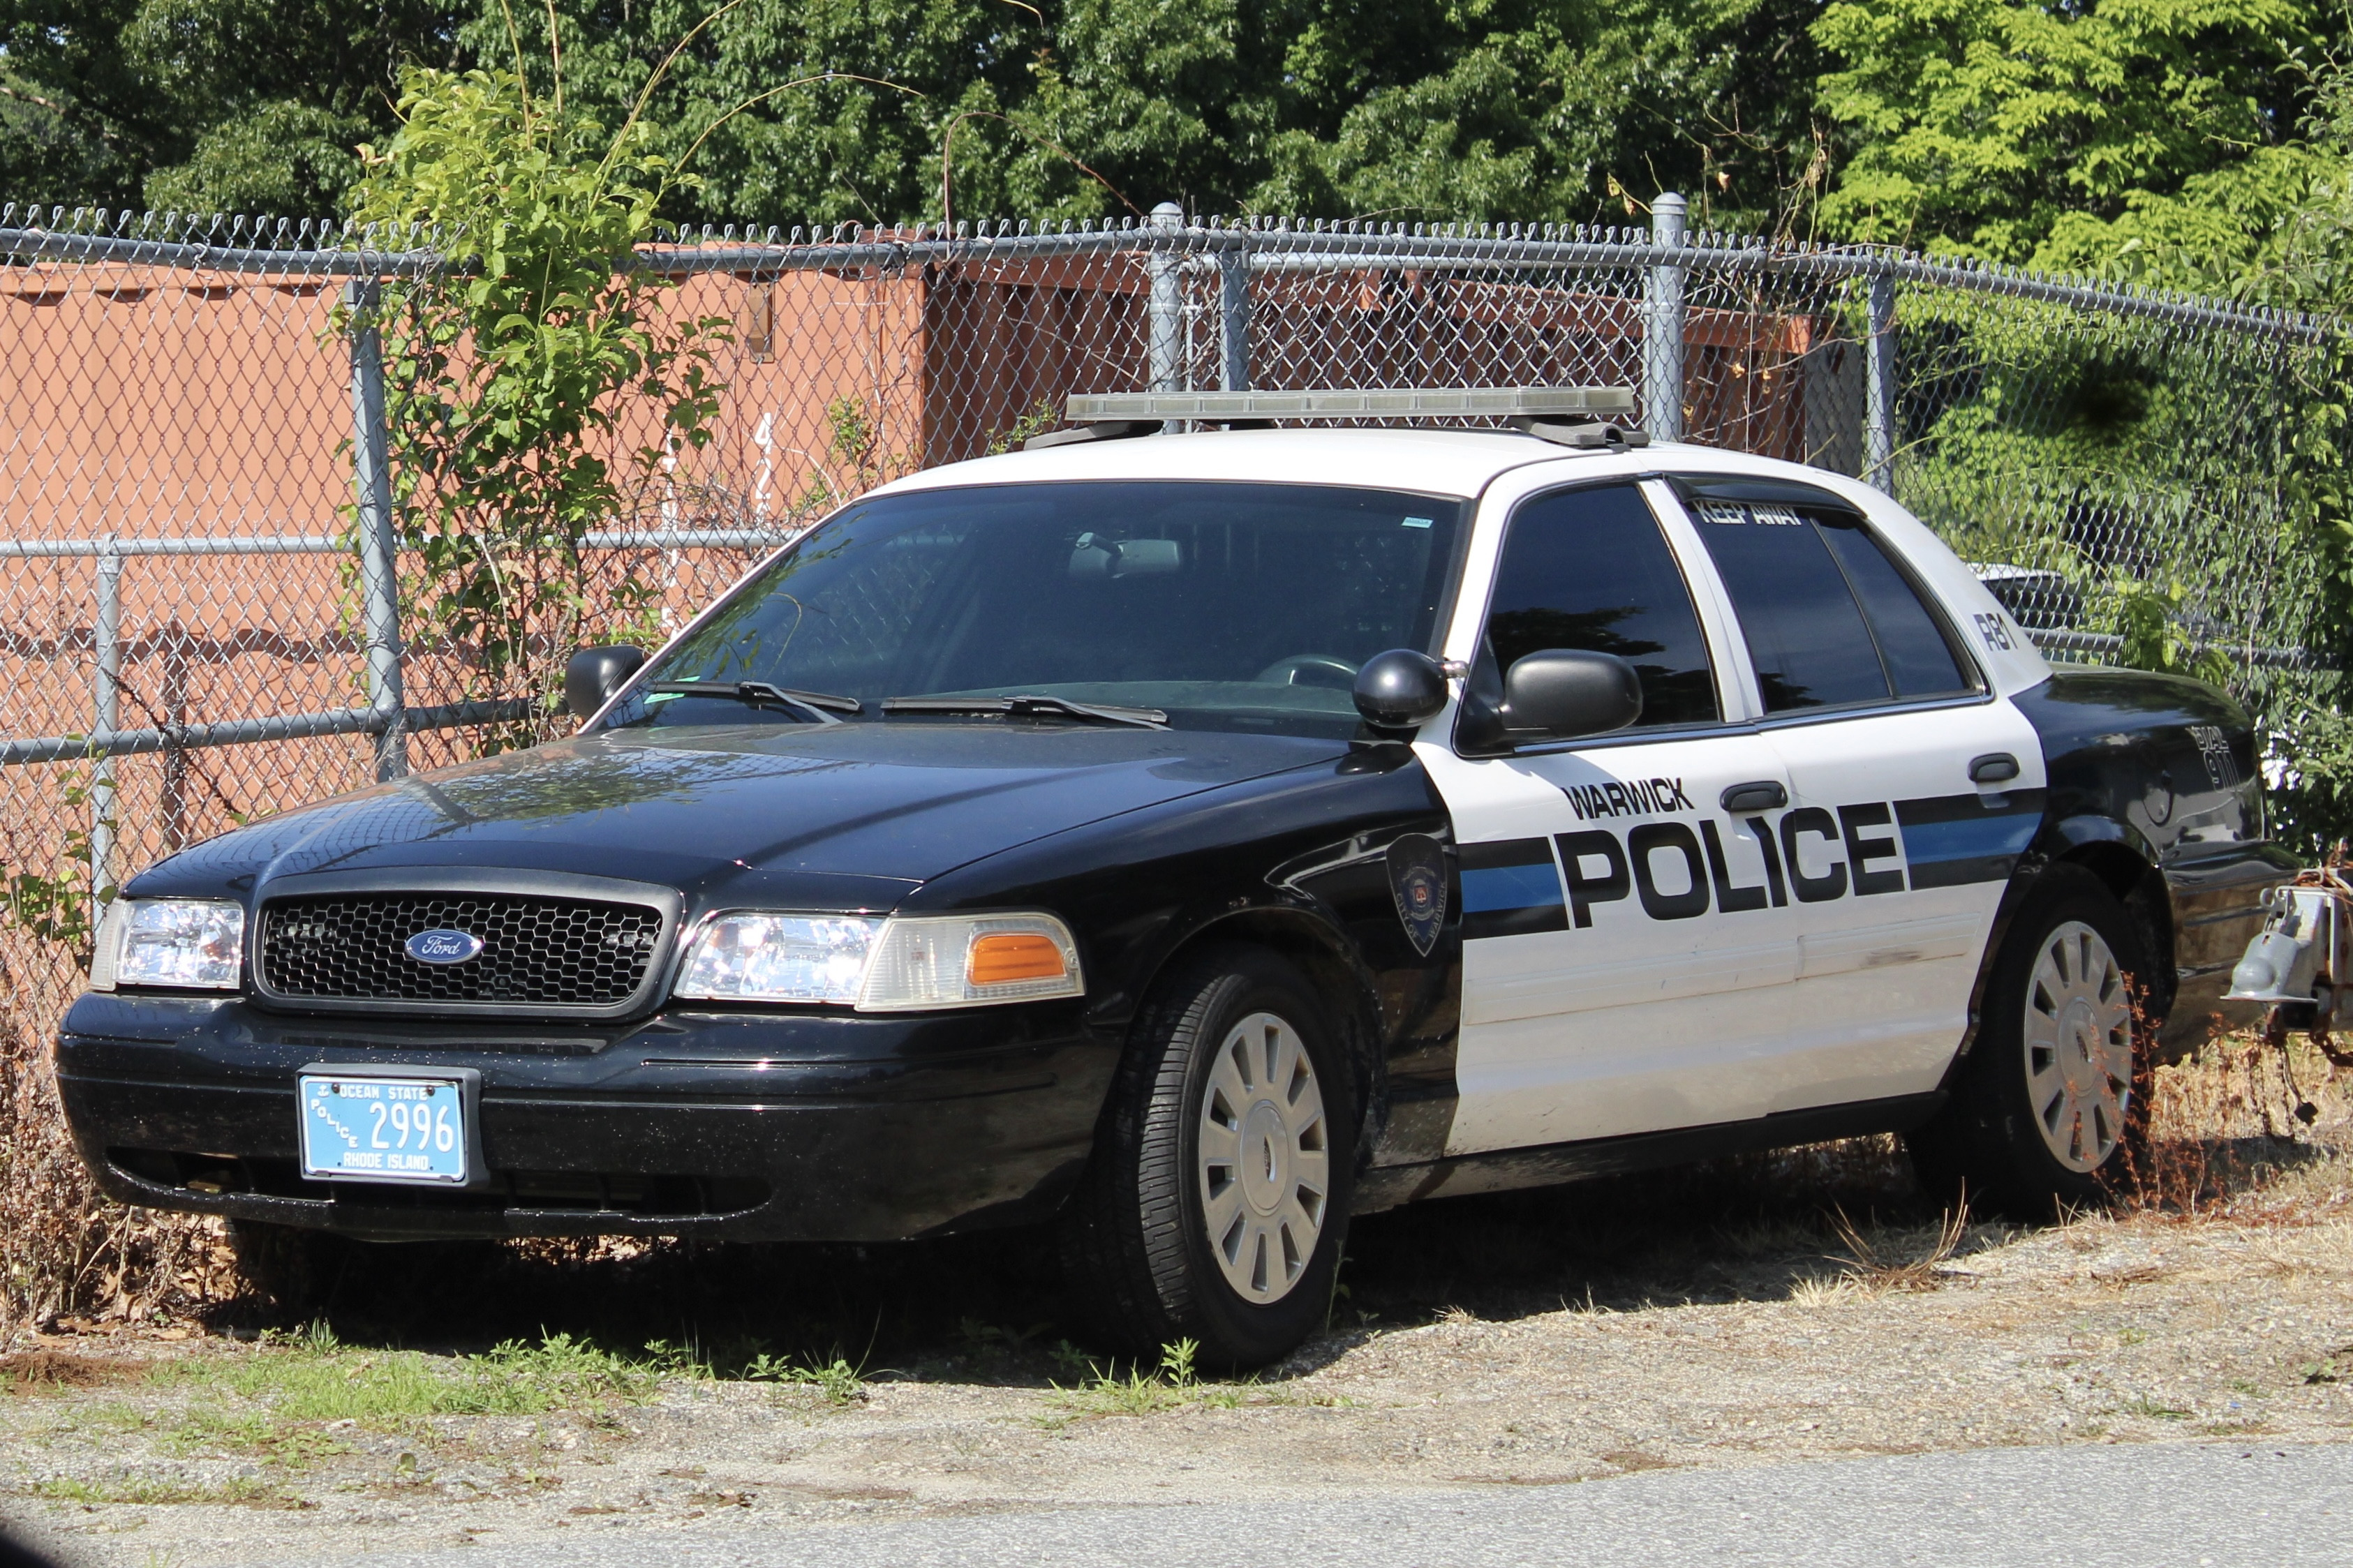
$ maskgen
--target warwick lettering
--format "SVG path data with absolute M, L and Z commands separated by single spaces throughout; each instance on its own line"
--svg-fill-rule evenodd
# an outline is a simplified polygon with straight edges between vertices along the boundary
M 1693 810 L 1694 806 L 1684 791 L 1682 778 L 1654 778 L 1561 786 L 1580 820 Z

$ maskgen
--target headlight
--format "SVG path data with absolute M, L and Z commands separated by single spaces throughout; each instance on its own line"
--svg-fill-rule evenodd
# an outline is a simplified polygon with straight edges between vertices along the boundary
M 229 901 L 118 899 L 109 907 L 94 945 L 90 984 L 93 990 L 111 990 L 120 985 L 235 990 L 240 980 L 245 914 L 241 905 Z
M 674 994 L 684 999 L 829 1003 L 869 1012 L 923 1010 L 1079 995 L 1084 989 L 1073 940 L 1059 919 L 1038 914 L 892 918 L 733 912 L 714 917 L 701 928 L 689 952 Z

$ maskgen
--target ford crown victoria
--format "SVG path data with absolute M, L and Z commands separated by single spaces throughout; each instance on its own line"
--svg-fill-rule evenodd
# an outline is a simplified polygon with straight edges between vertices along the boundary
M 1043 447 L 931 469 L 872 491 L 778 552 L 656 654 L 593 648 L 573 662 L 576 736 L 326 800 L 172 855 L 122 889 L 58 1045 L 60 1084 L 81 1152 L 121 1201 L 229 1215 L 248 1247 L 307 1230 L 366 1239 L 617 1233 L 864 1242 L 1050 1224 L 1097 1342 L 1142 1352 L 1185 1336 L 1227 1364 L 1277 1357 L 1321 1321 L 1348 1218 L 1408 1202 L 1853 1134 L 1900 1131 L 1931 1186 L 2022 1215 L 2094 1198 L 2124 1159 L 2161 1025 L 2206 1017 L 2288 860 L 2266 841 L 2249 717 L 2225 694 L 2185 679 L 2046 664 L 2010 614 L 1929 531 L 1873 488 L 1810 468 L 1641 437 L 1609 422 L 1609 396 L 1525 393 L 1517 429 L 1248 427 L 1346 403 L 1129 399 Z M 1241 426 L 1123 439 L 1182 412 Z

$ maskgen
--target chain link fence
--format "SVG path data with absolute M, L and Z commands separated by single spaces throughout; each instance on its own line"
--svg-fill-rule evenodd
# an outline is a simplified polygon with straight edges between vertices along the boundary
M 2287 433 L 2320 386 L 2338 328 L 2330 321 L 1866 250 L 1687 233 L 1671 195 L 1645 231 L 1190 221 L 1166 206 L 1140 224 L 685 233 L 638 253 L 638 267 L 673 281 L 664 309 L 728 322 L 710 444 L 670 453 L 622 510 L 564 562 L 586 601 L 632 606 L 601 635 L 657 637 L 837 503 L 902 472 L 1002 449 L 1054 423 L 1070 393 L 1128 390 L 1606 384 L 1638 387 L 1652 435 L 1767 454 L 1869 479 L 1947 536 L 2056 657 L 2113 658 L 2129 603 L 2156 604 L 2189 645 L 2221 650 L 2259 706 L 2334 698 L 2322 573 L 2293 508 Z M 454 287 L 442 256 L 332 226 L 22 211 L 0 208 L 0 948 L 22 1055 L 48 1035 L 77 984 L 97 905 L 113 883 L 181 846 L 285 807 L 554 731 L 547 691 L 501 689 L 476 649 L 419 613 L 431 586 L 396 498 L 381 353 L 364 310 L 386 285 Z M 20 1071 L 15 1159 L 41 1084 Z M 616 449 L 659 429 L 623 409 Z

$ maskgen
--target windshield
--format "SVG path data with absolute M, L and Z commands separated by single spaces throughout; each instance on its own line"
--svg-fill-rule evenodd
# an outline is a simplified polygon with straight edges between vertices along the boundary
M 884 497 L 848 509 L 755 575 L 647 674 L 605 727 L 823 721 L 805 705 L 659 687 L 742 682 L 857 700 L 850 722 L 880 721 L 887 699 L 1038 697 L 1160 713 L 1175 727 L 1264 730 L 1347 737 L 1358 723 L 1350 691 L 1357 666 L 1391 647 L 1428 648 L 1465 502 L 1400 492 L 1303 485 L 1154 482 L 1060 483 L 949 489 Z M 1085 717 L 1039 704 L 1020 710 L 1025 721 L 1077 722 Z M 902 709 L 889 722 L 923 721 Z

